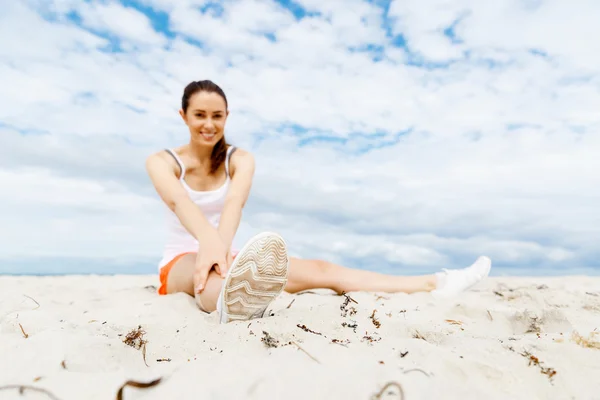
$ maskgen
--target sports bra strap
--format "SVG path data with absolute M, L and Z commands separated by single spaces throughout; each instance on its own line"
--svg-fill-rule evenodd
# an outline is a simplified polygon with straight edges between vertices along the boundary
M 228 177 L 230 177 L 229 168 L 229 164 L 230 158 L 233 153 L 236 149 L 236 147 L 234 146 L 230 146 L 227 151 L 225 163 L 226 173 Z
M 180 179 L 183 179 L 186 171 L 185 168 L 185 167 L 182 161 L 175 151 L 174 151 L 170 149 L 165 149 L 165 151 L 166 151 L 175 159 L 181 170 L 181 174 Z

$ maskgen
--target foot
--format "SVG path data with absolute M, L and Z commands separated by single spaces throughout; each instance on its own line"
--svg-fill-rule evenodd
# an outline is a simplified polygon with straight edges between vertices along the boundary
M 438 278 L 438 287 L 430 293 L 436 298 L 450 298 L 472 287 L 484 279 L 488 276 L 491 268 L 491 261 L 489 257 L 481 256 L 470 266 L 466 268 L 454 270 L 443 269 L 443 272 L 439 273 Z
M 283 290 L 287 282 L 289 259 L 285 241 L 278 234 L 266 232 L 258 235 L 249 240 L 237 255 L 229 270 L 222 287 L 217 303 L 217 310 L 220 316 L 220 323 L 226 323 L 232 321 L 242 321 L 262 317 L 268 306 Z

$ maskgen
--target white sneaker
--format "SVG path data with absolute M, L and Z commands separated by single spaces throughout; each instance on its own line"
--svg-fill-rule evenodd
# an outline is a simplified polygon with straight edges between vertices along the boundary
M 256 235 L 249 240 L 237 255 L 228 272 L 223 284 L 217 303 L 217 311 L 220 316 L 220 323 L 226 323 L 232 321 L 240 321 L 263 317 L 268 306 L 283 290 L 287 282 L 289 263 L 286 244 L 282 237 L 274 233 L 267 232 Z
M 439 299 L 452 297 L 472 287 L 484 279 L 488 276 L 491 268 L 491 261 L 489 257 L 481 256 L 470 266 L 466 268 L 454 270 L 443 269 L 441 274 L 445 274 L 444 278 L 445 282 L 442 282 L 441 287 L 437 288 L 431 292 L 432 296 Z

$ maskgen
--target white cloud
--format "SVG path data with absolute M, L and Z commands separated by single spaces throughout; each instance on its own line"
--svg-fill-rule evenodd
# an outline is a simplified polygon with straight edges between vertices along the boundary
M 388 15 L 397 19 L 383 23 L 384 8 L 365 2 L 298 1 L 309 11 L 321 13 L 297 20 L 291 12 L 276 4 L 246 0 L 224 2 L 222 15 L 200 13 L 204 1 L 168 2 L 149 0 L 144 3 L 169 13 L 170 30 L 179 36 L 172 39 L 154 31 L 147 16 L 113 2 L 67 2 L 10 4 L 0 18 L 0 36 L 14 38 L 0 42 L 0 138 L 0 183 L 7 194 L 0 198 L 0 218 L 12 227 L 3 231 L 0 253 L 6 256 L 101 256 L 159 258 L 163 210 L 143 170 L 144 156 L 159 149 L 185 143 L 188 134 L 177 113 L 183 88 L 191 80 L 211 78 L 224 88 L 232 110 L 227 133 L 231 142 L 255 152 L 258 162 L 256 180 L 237 243 L 259 230 L 276 229 L 284 234 L 294 255 L 325 258 L 342 263 L 378 268 L 412 268 L 427 271 L 464 263 L 485 252 L 505 266 L 594 264 L 598 254 L 600 217 L 596 210 L 600 195 L 599 160 L 600 58 L 593 50 L 597 3 L 578 1 L 577 6 L 549 1 L 527 8 L 520 2 L 392 2 Z M 106 51 L 108 41 L 87 31 L 91 28 L 115 35 L 132 45 L 119 54 Z M 390 46 L 385 24 L 406 38 L 410 52 Z M 416 56 L 428 62 L 452 61 L 445 69 L 402 63 Z M 454 31 L 461 44 L 453 44 L 442 32 L 459 18 Z M 292 125 L 307 129 L 301 138 L 314 140 L 301 149 Z M 82 15 L 83 29 L 65 16 L 73 9 Z M 385 142 L 394 143 L 368 152 L 359 151 Z M 202 42 L 203 49 L 187 42 L 189 38 Z M 24 24 L 30 27 L 25 34 L 16 34 Z M 365 52 L 366 45 L 383 47 Z M 577 19 L 565 19 L 577 9 Z M 264 34 L 274 33 L 276 42 Z M 533 48 L 547 55 L 532 54 Z M 382 60 L 372 60 L 376 51 Z
M 119 3 L 113 1 L 105 3 L 90 3 L 80 2 L 74 10 L 79 14 L 83 21 L 84 26 L 103 32 L 108 32 L 117 36 L 122 39 L 135 43 L 159 46 L 164 44 L 166 40 L 164 36 L 156 32 L 152 27 L 150 21 L 147 16 L 136 10 L 130 7 L 125 7 Z

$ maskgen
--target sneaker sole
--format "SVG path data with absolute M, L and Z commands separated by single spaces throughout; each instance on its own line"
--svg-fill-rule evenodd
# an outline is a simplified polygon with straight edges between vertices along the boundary
M 283 290 L 287 282 L 289 263 L 286 244 L 282 237 L 274 233 L 267 232 L 257 235 L 248 241 L 235 258 L 225 280 L 220 294 L 221 310 L 221 323 L 226 323 L 232 321 L 243 321 L 263 316 L 268 306 Z

